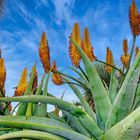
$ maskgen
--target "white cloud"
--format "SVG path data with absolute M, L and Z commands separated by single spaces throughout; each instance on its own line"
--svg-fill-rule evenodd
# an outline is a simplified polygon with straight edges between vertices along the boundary
M 53 1 L 55 8 L 55 14 L 56 18 L 54 19 L 57 24 L 60 25 L 61 25 L 64 20 L 67 24 L 71 24 L 72 21 L 71 10 L 73 7 L 75 0 L 55 0 Z

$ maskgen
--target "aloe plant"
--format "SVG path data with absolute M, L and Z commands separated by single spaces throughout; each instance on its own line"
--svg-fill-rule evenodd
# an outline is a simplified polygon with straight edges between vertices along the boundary
M 8 97 L 0 98 L 0 102 L 21 102 L 19 108 L 22 112 L 26 112 L 30 111 L 30 115 L 27 115 L 27 113 L 19 115 L 19 113 L 15 116 L 0 116 L 0 125 L 3 129 L 0 131 L 4 133 L 0 136 L 0 139 L 6 139 L 10 138 L 14 139 L 18 138 L 39 139 L 55 139 L 68 139 L 75 140 L 79 139 L 86 140 L 94 139 L 101 140 L 113 140 L 111 139 L 120 140 L 124 139 L 133 140 L 137 140 L 139 135 L 140 129 L 140 112 L 140 107 L 136 107 L 136 110 L 133 111 L 133 104 L 128 104 L 122 108 L 121 105 L 127 102 L 129 98 L 129 102 L 134 101 L 131 103 L 139 102 L 133 97 L 137 93 L 139 84 L 137 85 L 140 68 L 139 64 L 140 58 L 140 52 L 129 70 L 118 93 L 113 92 L 112 94 L 115 94 L 114 103 L 110 95 L 112 90 L 108 91 L 103 84 L 98 74 L 94 65 L 90 61 L 83 51 L 77 44 L 73 39 L 72 41 L 79 52 L 85 65 L 87 76 L 89 81 L 86 81 L 88 86 L 91 90 L 93 99 L 95 103 L 95 107 L 96 113 L 92 111 L 91 107 L 88 104 L 79 90 L 77 86 L 70 83 L 69 84 L 72 89 L 75 93 L 79 99 L 83 107 L 82 109 L 71 103 L 52 97 L 48 95 L 41 95 L 42 86 L 44 77 L 43 75 L 41 83 L 38 88 L 35 95 L 30 95 L 32 85 L 33 73 L 32 75 L 25 94 L 19 97 Z M 62 111 L 63 115 L 58 119 L 50 116 L 49 118 L 44 115 L 40 117 L 36 116 L 35 113 L 32 117 L 33 110 L 28 110 L 28 105 L 31 104 L 39 111 L 42 112 L 38 106 L 40 106 L 40 102 L 43 105 L 51 104 L 57 106 Z M 44 92 L 46 91 L 48 82 L 48 77 L 47 75 L 45 85 Z M 68 82 L 70 80 L 63 76 L 64 80 Z M 47 115 L 47 110 L 43 110 L 44 113 Z M 135 84 L 130 84 L 132 80 Z M 134 89 L 130 92 L 131 88 Z M 117 116 L 115 113 L 117 110 Z
M 131 25 L 131 28 L 135 27 L 132 31 L 133 35 L 133 43 L 130 56 L 128 56 L 128 53 L 123 56 L 123 62 L 126 64 L 127 59 L 127 68 L 123 71 L 121 71 L 112 64 L 112 58 L 111 60 L 111 64 L 102 62 L 112 68 L 109 69 L 110 74 L 106 73 L 102 77 L 102 73 L 104 69 L 100 69 L 102 72 L 100 72 L 96 65 L 91 61 L 98 59 L 93 55 L 87 55 L 88 51 L 80 46 L 80 38 L 77 38 L 78 42 L 74 39 L 70 37 L 71 50 L 74 46 L 77 51 L 78 61 L 76 61 L 76 66 L 81 70 L 71 67 L 69 67 L 79 75 L 80 79 L 70 76 L 61 72 L 57 71 L 56 63 L 51 69 L 49 59 L 50 60 L 48 43 L 46 41 L 46 36 L 44 32 L 43 34 L 41 47 L 39 50 L 45 73 L 43 75 L 39 86 L 34 91 L 33 88 L 35 74 L 34 70 L 36 65 L 33 66 L 28 84 L 24 94 L 22 96 L 8 97 L 0 97 L 0 108 L 3 104 L 5 108 L 1 114 L 4 116 L 0 116 L 0 139 L 4 140 L 7 139 L 13 139 L 29 140 L 33 139 L 46 140 L 139 140 L 140 128 L 140 85 L 139 81 L 140 69 L 140 50 L 135 59 L 131 64 L 136 37 L 139 34 L 134 25 Z M 49 93 L 48 92 L 48 84 L 51 73 L 53 73 L 54 83 L 61 84 L 64 82 L 68 84 L 78 98 L 81 106 L 81 108 L 62 99 L 58 99 Z M 16 114 L 12 115 L 8 109 L 8 105 L 12 102 L 19 102 L 18 108 Z M 82 93 L 80 87 L 81 87 L 90 93 L 91 101 L 94 101 L 94 109 L 90 105 Z M 137 15 L 135 4 L 133 0 L 130 9 L 130 17 L 133 13 Z M 47 112 L 47 104 L 55 105 L 56 109 L 54 112 Z M 79 67 L 80 63 L 80 58 L 82 59 L 86 71 Z M 123 74 L 119 78 L 115 75 L 117 70 Z M 93 51 L 88 40 L 85 39 L 91 52 Z M 44 55 L 44 49 L 48 53 Z M 88 32 L 86 28 L 86 34 L 88 37 Z M 139 19 L 135 15 L 133 18 Z M 61 115 L 59 115 L 58 111 L 61 111 Z M 134 24 L 132 21 L 133 19 L 129 23 Z M 47 55 L 48 60 L 44 57 Z M 78 24 L 75 25 L 79 28 Z

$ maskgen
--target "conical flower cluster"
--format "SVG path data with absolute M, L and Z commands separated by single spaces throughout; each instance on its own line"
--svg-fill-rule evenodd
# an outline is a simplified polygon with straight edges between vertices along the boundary
M 84 38 L 82 44 L 82 48 L 85 53 L 91 61 L 94 61 L 95 60 L 95 56 L 94 55 L 92 45 L 91 47 L 90 37 L 89 33 L 88 28 L 85 28 L 84 33 Z
M 0 91 L 2 91 L 5 85 L 6 77 L 6 71 L 4 63 L 4 59 L 2 58 L 0 58 Z
M 41 41 L 39 50 L 39 54 L 41 61 L 43 65 L 44 70 L 47 74 L 50 70 L 50 53 L 47 38 L 46 40 L 46 35 L 44 31 L 41 38 Z
M 129 61 L 129 57 L 130 57 L 128 53 L 128 44 L 126 39 L 124 39 L 123 42 L 123 53 L 124 53 L 121 57 L 121 61 L 124 66 L 127 67 L 128 67 Z
M 140 30 L 139 15 L 136 4 L 134 0 L 132 0 L 132 3 L 129 10 L 129 18 L 131 30 L 133 35 L 135 36 L 139 35 L 140 31 Z
M 112 71 L 112 67 L 110 66 L 108 66 L 113 64 L 113 57 L 112 52 L 107 46 L 106 53 L 106 63 L 109 64 L 109 65 L 106 65 L 105 68 L 108 73 L 111 73 Z
M 32 88 L 33 92 L 36 88 L 37 90 L 38 82 L 38 74 L 36 69 L 36 65 L 34 65 L 32 69 L 33 69 L 34 74 L 34 78 Z M 30 75 L 31 77 L 31 74 Z
M 59 73 L 57 73 L 57 70 L 56 61 L 53 61 L 52 68 L 53 73 L 52 74 L 52 80 L 54 84 L 58 85 L 62 85 L 63 84 L 63 80 Z
M 27 87 L 27 69 L 25 68 L 22 72 L 22 74 L 18 85 L 15 91 L 14 95 L 17 96 L 22 96 L 24 94 Z
M 79 53 L 73 44 L 73 42 L 72 44 L 70 40 L 69 44 L 70 42 L 69 48 L 69 52 L 71 60 L 73 65 L 78 68 L 80 65 L 80 60 L 81 58 Z M 81 46 L 80 30 L 78 23 L 75 23 L 73 29 L 72 35 L 69 37 L 76 41 L 79 46 Z

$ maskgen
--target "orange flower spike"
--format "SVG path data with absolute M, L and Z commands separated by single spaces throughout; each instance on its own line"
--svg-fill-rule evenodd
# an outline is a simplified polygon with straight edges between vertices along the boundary
M 95 59 L 95 57 L 93 53 L 93 49 L 90 42 L 90 37 L 89 33 L 88 28 L 85 28 L 84 33 L 83 47 L 83 50 L 91 61 L 94 61 Z
M 109 64 L 110 63 L 112 66 L 113 62 L 113 55 L 111 50 L 109 50 L 110 60 Z
M 139 14 L 137 10 L 137 8 L 136 4 L 134 0 L 132 0 L 132 3 L 129 10 L 129 18 L 131 30 L 133 35 L 135 36 L 139 35 L 140 31 L 139 22 L 139 17 L 138 19 Z
M 44 70 L 47 74 L 50 70 L 50 53 L 47 38 L 46 40 L 46 35 L 44 31 L 42 34 L 40 46 L 39 50 L 39 54 L 41 61 L 43 65 Z
M 37 88 L 38 84 L 38 74 L 36 69 L 36 65 L 34 65 L 32 69 L 33 69 L 34 74 L 34 78 L 32 88 L 32 90 L 35 90 Z M 31 74 L 30 75 L 31 77 Z
M 4 63 L 4 59 L 0 57 L 0 90 L 4 90 L 3 89 L 5 85 L 6 77 L 6 71 Z
M 109 63 L 110 61 L 110 51 L 108 47 L 106 49 L 106 63 Z
M 130 56 L 128 55 L 122 55 L 121 57 L 121 61 L 123 65 L 127 68 L 128 66 Z
M 81 58 L 79 53 L 73 44 L 73 42 L 72 44 L 70 40 L 70 42 L 69 51 L 71 60 L 73 65 L 78 68 L 80 65 L 80 60 Z M 69 37 L 76 41 L 79 46 L 81 46 L 80 30 L 78 23 L 75 23 L 73 29 L 72 35 Z
M 106 53 L 106 63 L 112 65 L 113 63 L 113 57 L 112 52 L 107 46 Z M 105 68 L 108 73 L 111 73 L 112 71 L 112 67 L 111 67 L 107 65 L 106 66 Z
M 63 84 L 63 80 L 60 75 L 60 74 L 53 72 L 52 75 L 52 80 L 55 85 L 62 85 Z M 57 71 L 56 61 L 53 61 L 53 63 L 52 67 L 53 71 Z
M 22 96 L 24 93 L 27 87 L 27 69 L 25 68 L 22 72 L 22 73 L 18 86 L 15 91 L 14 95 L 17 96 Z
M 128 44 L 127 39 L 124 39 L 123 42 L 123 51 L 125 55 L 128 55 Z

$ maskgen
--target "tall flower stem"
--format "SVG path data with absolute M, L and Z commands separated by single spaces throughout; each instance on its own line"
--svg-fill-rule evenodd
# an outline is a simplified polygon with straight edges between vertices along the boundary
M 130 55 L 128 66 L 126 73 L 127 74 L 129 70 L 131 62 L 131 61 L 133 54 L 136 40 L 136 35 L 133 35 L 133 41 L 131 50 Z

